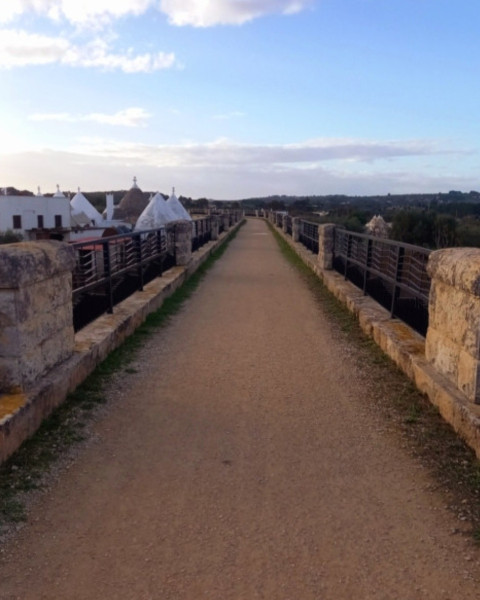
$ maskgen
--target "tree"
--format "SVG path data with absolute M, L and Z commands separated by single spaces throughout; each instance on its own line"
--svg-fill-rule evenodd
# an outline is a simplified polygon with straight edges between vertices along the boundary
M 434 227 L 435 231 L 434 238 L 436 248 L 443 248 L 455 246 L 457 239 L 456 228 L 457 230 L 457 223 L 454 217 L 436 213 Z

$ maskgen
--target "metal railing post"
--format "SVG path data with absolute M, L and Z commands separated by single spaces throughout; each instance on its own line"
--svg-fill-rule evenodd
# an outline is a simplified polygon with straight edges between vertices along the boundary
M 143 260 L 142 251 L 142 244 L 141 235 L 139 234 L 134 237 L 134 242 L 136 249 L 138 267 L 139 291 L 143 291 L 143 271 L 142 258 Z
M 344 279 L 347 280 L 348 268 L 348 260 L 351 254 L 352 236 L 351 234 L 347 233 L 347 243 L 345 259 L 344 275 Z
M 111 270 L 110 249 L 110 245 L 107 240 L 102 242 L 103 250 L 103 258 L 104 270 L 106 278 L 107 298 L 107 312 L 112 315 L 113 312 L 113 296 L 112 281 Z
M 369 269 L 371 265 L 371 258 L 372 254 L 373 240 L 368 238 L 367 243 L 366 255 L 363 286 L 363 291 L 364 295 L 367 295 L 367 285 Z
M 397 246 L 396 268 L 395 273 L 395 280 L 392 292 L 392 299 L 390 313 L 391 317 L 394 317 L 397 302 L 400 290 L 397 283 L 399 283 L 402 272 L 403 264 L 403 258 L 405 253 L 405 249 L 401 246 Z

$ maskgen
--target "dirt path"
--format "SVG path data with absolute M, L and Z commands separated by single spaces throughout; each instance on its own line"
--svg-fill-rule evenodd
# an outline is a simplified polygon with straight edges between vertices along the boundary
M 136 365 L 139 373 L 118 378 L 113 401 L 95 427 L 96 438 L 33 508 L 29 523 L 6 548 L 0 566 L 0 599 L 170 599 L 253 600 L 472 599 L 479 599 L 479 552 L 468 539 L 452 533 L 460 525 L 445 507 L 445 500 L 433 490 L 429 476 L 372 417 L 363 395 L 366 384 L 348 357 L 349 348 L 334 338 L 333 330 L 294 269 L 286 263 L 263 222 L 250 220 L 180 313 L 144 347 Z

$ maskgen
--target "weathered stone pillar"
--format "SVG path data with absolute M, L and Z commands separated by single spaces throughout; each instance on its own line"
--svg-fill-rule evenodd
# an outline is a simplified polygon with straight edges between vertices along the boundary
M 213 240 L 217 240 L 219 236 L 219 219 L 217 216 L 213 215 L 209 218 L 211 218 L 211 239 Z
M 227 231 L 229 229 L 230 225 L 230 216 L 227 214 L 223 214 L 221 218 L 223 219 L 223 225 L 224 231 Z
M 287 233 L 287 227 L 288 219 L 288 215 L 284 214 L 282 220 L 282 229 L 284 233 Z
M 180 221 L 175 224 L 175 249 L 176 265 L 183 266 L 187 265 L 190 262 L 192 253 L 192 221 Z
M 432 279 L 429 301 L 429 325 L 426 338 L 426 357 L 436 370 L 449 380 L 473 402 L 480 403 L 480 379 L 479 375 L 480 361 L 480 249 L 470 248 L 453 248 L 433 252 L 429 259 L 427 270 Z
M 333 267 L 333 254 L 334 246 L 335 224 L 324 224 L 318 226 L 319 242 L 318 263 L 320 268 L 323 270 L 331 270 Z
M 74 250 L 66 244 L 53 241 L 41 241 L 0 246 L 0 393 L 24 392 L 51 369 L 73 355 L 74 341 L 72 295 L 72 272 L 75 262 Z
M 300 218 L 296 217 L 292 218 L 292 238 L 294 242 L 299 242 L 300 238 Z

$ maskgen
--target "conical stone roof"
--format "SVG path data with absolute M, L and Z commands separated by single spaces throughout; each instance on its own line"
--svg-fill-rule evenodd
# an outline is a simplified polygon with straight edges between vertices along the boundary
M 136 178 L 134 178 L 134 184 L 130 190 L 125 195 L 120 202 L 113 218 L 121 218 L 128 222 L 134 224 L 147 206 L 149 201 L 148 194 L 143 193 L 136 183 Z
M 135 230 L 142 230 L 155 229 L 166 225 L 171 222 L 178 220 L 176 214 L 172 213 L 166 202 L 161 194 L 157 192 L 150 200 L 149 203 L 140 216 L 135 225 Z
M 192 218 L 175 195 L 175 190 L 173 187 L 172 193 L 166 203 L 170 211 L 175 215 L 177 220 L 185 220 L 192 221 Z
M 77 194 L 72 198 L 70 202 L 72 213 L 72 215 L 77 215 L 83 213 L 88 217 L 91 223 L 93 221 L 95 225 L 99 225 L 103 220 L 102 216 L 92 204 L 88 200 L 81 192 L 79 187 Z

